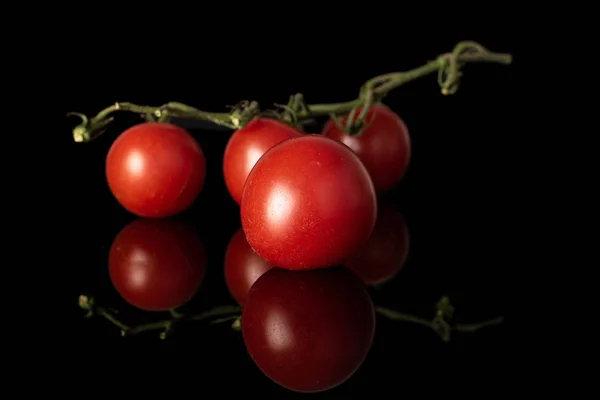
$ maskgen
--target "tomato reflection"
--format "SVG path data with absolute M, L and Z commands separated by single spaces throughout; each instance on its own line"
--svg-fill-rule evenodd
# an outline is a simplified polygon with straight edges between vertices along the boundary
M 274 267 L 263 274 L 250 289 L 242 314 L 242 331 L 245 344 L 250 356 L 261 371 L 276 383 L 291 390 L 301 392 L 316 392 L 328 390 L 341 384 L 353 375 L 364 361 L 371 347 L 375 329 L 375 314 L 373 304 L 363 282 L 354 272 L 344 266 L 304 271 L 292 271 Z
M 205 249 L 200 239 L 191 227 L 179 221 L 170 219 L 138 219 L 125 227 L 114 239 L 109 254 L 109 271 L 111 280 L 118 293 L 128 302 L 134 306 L 147 311 L 165 311 L 179 307 L 188 302 L 196 293 L 205 275 L 206 263 Z
M 392 278 L 404 267 L 408 254 L 410 241 L 408 228 L 404 218 L 390 203 L 379 204 L 377 221 L 373 232 L 367 243 L 344 264 L 357 273 L 366 284 L 373 285 L 378 285 L 388 281 Z
M 224 266 L 226 283 L 230 293 L 240 305 L 244 304 L 248 292 L 255 281 L 264 273 L 273 267 L 269 263 L 254 252 L 246 240 L 243 230 L 239 228 L 232 237 L 228 245 L 225 256 L 225 264 Z

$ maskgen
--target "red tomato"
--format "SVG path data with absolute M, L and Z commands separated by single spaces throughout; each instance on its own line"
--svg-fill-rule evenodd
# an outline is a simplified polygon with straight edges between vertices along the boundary
M 241 306 L 244 304 L 247 294 L 251 287 L 258 278 L 272 267 L 267 261 L 263 259 L 255 253 L 247 242 L 243 230 L 240 228 L 233 236 L 228 245 L 225 256 L 225 277 L 227 286 L 231 294 Z
M 164 217 L 176 214 L 189 207 L 200 192 L 204 184 L 206 164 L 203 152 L 196 140 L 185 130 L 171 123 L 141 123 L 132 127 L 121 134 L 112 145 L 106 158 L 106 174 L 109 187 L 120 204 L 131 213 L 144 217 Z
M 340 264 L 367 241 L 374 227 L 377 211 L 376 197 L 372 183 L 367 171 L 356 155 L 345 145 L 319 135 L 305 135 L 281 142 L 266 152 L 250 173 L 244 189 L 241 206 L 242 226 L 249 244 L 263 258 L 273 265 L 295 270 L 327 267 Z
M 260 157 L 270 148 L 276 144 L 284 140 L 302 135 L 303 132 L 282 122 L 268 118 L 259 118 L 251 121 L 243 128 L 236 131 L 229 140 L 224 153 L 223 164 L 223 171 L 226 185 L 230 194 L 237 203 L 240 204 L 244 185 L 251 170 Z
M 376 323 L 373 303 L 362 281 L 350 270 L 343 266 L 307 271 L 293 271 L 276 268 L 269 270 L 258 279 L 250 290 L 242 312 L 242 330 L 244 342 L 251 357 L 260 370 L 273 381 L 290 390 L 301 392 L 315 392 L 328 390 L 343 383 L 355 373 L 364 361 L 372 345 Z
M 322 134 L 339 141 L 347 145 L 357 154 L 368 170 L 378 193 L 384 192 L 395 186 L 405 175 L 411 159 L 411 143 L 407 127 L 401 118 L 387 106 L 379 104 L 371 107 L 366 116 L 365 124 L 372 124 L 358 136 L 351 136 L 340 130 L 331 119 L 325 124 Z M 341 121 L 346 122 L 348 114 Z
M 139 219 L 129 224 L 117 235 L 112 244 L 109 255 L 109 273 L 114 287 L 125 300 L 134 306 L 147 311 L 163 311 L 177 308 L 188 302 L 197 291 L 205 275 L 206 263 L 205 249 L 198 235 L 189 227 L 179 222 L 167 219 L 158 220 L 150 219 Z
M 378 209 L 378 216 L 374 231 L 367 243 L 344 264 L 360 276 L 366 284 L 375 285 L 381 284 L 391 279 L 402 269 L 406 261 L 409 248 L 409 232 L 403 216 L 389 204 L 385 204 Z

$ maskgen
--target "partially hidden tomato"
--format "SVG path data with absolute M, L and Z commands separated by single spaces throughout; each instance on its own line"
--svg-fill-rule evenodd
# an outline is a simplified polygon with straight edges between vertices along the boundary
M 378 218 L 373 232 L 367 243 L 344 264 L 355 272 L 366 284 L 373 285 L 382 284 L 394 277 L 405 265 L 409 250 L 410 239 L 407 225 L 403 216 L 389 203 L 378 206 Z
M 268 118 L 257 118 L 249 122 L 245 127 L 235 131 L 228 142 L 224 153 L 223 162 L 223 170 L 226 186 L 230 194 L 235 201 L 240 205 L 244 185 L 249 174 L 255 164 L 266 151 L 276 144 L 284 140 L 302 135 L 302 131 L 277 120 Z
M 140 217 L 167 217 L 178 213 L 188 208 L 201 191 L 204 184 L 206 169 L 205 157 L 199 144 L 187 131 L 180 127 L 168 123 L 150 122 L 136 125 L 123 132 L 112 145 L 106 158 L 106 176 L 110 190 L 121 205 L 130 212 Z
M 278 143 L 264 154 L 250 173 L 244 189 L 241 205 L 242 226 L 249 244 L 259 255 L 273 265 L 284 268 L 296 270 L 320 268 L 339 265 L 367 241 L 373 230 L 377 213 L 377 202 L 372 182 L 365 167 L 354 153 L 346 146 L 334 140 L 318 135 L 305 135 Z
M 247 242 L 243 231 L 240 227 L 232 237 L 226 250 L 224 268 L 226 283 L 230 293 L 240 305 L 244 304 L 247 294 L 251 287 L 258 278 L 273 266 L 255 253 Z
M 343 383 L 355 373 L 365 360 L 372 345 L 376 325 L 374 307 L 363 282 L 349 269 L 342 266 L 306 271 L 293 271 L 274 267 L 262 275 L 251 288 L 242 312 L 242 332 L 247 351 L 259 369 L 274 382 L 288 389 L 299 392 L 317 392 L 331 389 Z
M 174 309 L 185 304 L 195 295 L 203 280 L 206 268 L 206 256 L 205 249 L 200 239 L 193 229 L 179 221 L 168 219 L 137 219 L 121 230 L 115 238 L 109 251 L 109 274 L 114 287 L 125 300 L 137 308 L 148 311 L 164 311 Z
M 322 134 L 346 144 L 357 154 L 368 170 L 377 192 L 382 193 L 387 191 L 397 185 L 406 174 L 411 160 L 411 141 L 407 127 L 403 120 L 393 110 L 382 104 L 374 104 L 366 114 L 365 125 L 366 129 L 358 135 L 351 135 L 339 129 L 333 121 L 328 121 L 323 128 Z M 348 113 L 340 120 L 344 127 L 348 118 Z M 357 111 L 362 111 L 361 106 Z

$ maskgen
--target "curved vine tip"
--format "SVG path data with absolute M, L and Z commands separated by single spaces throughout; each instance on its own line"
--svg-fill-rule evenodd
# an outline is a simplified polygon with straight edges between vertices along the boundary
M 67 117 L 71 116 L 75 116 L 81 118 L 81 123 L 74 128 L 73 129 L 73 138 L 75 142 L 88 142 L 100 135 L 105 131 L 105 126 L 109 124 L 114 119 L 112 117 L 104 119 L 96 120 L 96 118 L 91 120 L 85 115 L 81 113 L 71 112 L 67 114 Z
M 73 136 L 75 142 L 82 142 L 86 139 L 87 131 L 87 127 L 89 123 L 89 120 L 86 115 L 81 113 L 71 112 L 67 114 L 67 117 L 74 116 L 81 118 L 81 123 L 73 129 Z
M 440 65 L 438 72 L 438 82 L 441 88 L 442 95 L 450 95 L 457 92 L 462 74 L 461 68 L 465 64 L 472 62 L 494 62 L 507 65 L 512 63 L 512 55 L 508 54 L 491 52 L 479 43 L 472 41 L 462 41 L 457 44 L 451 53 L 444 54 L 438 58 Z

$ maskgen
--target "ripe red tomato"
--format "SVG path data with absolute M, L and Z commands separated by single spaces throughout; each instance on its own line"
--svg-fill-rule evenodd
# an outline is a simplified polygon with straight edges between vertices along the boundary
M 302 135 L 303 132 L 282 122 L 268 118 L 259 118 L 251 121 L 243 128 L 236 131 L 229 140 L 224 153 L 223 164 L 223 171 L 226 185 L 230 194 L 237 203 L 240 204 L 244 185 L 251 170 L 260 157 L 270 148 L 276 144 L 284 140 Z
M 267 261 L 263 259 L 254 252 L 246 240 L 243 230 L 240 227 L 232 237 L 228 245 L 225 256 L 225 277 L 227 286 L 231 294 L 240 305 L 244 304 L 247 294 L 251 287 L 258 278 L 272 267 Z
M 377 192 L 382 193 L 394 187 L 406 174 L 411 158 L 411 142 L 407 127 L 402 119 L 393 111 L 385 105 L 378 104 L 372 106 L 367 113 L 365 121 L 368 127 L 359 136 L 352 136 L 340 130 L 333 121 L 329 121 L 325 124 L 322 134 L 346 144 L 356 153 L 365 165 L 370 174 Z M 342 120 L 345 125 L 348 115 L 345 115 Z
M 168 219 L 139 219 L 129 224 L 117 235 L 112 244 L 109 255 L 109 273 L 114 287 L 125 300 L 134 306 L 147 311 L 163 311 L 177 308 L 188 302 L 196 293 L 205 275 L 206 263 L 205 249 L 198 235 L 189 227 L 180 222 Z
M 189 207 L 200 192 L 204 184 L 206 164 L 203 152 L 196 140 L 185 130 L 172 124 L 152 122 L 135 125 L 122 133 L 111 146 L 106 159 L 106 175 L 109 187 L 115 197 L 122 206 L 133 214 L 144 217 L 164 217 L 176 214 Z
M 251 357 L 260 370 L 273 381 L 290 390 L 301 392 L 315 392 L 328 390 L 343 383 L 355 373 L 362 364 L 371 348 L 376 324 L 374 306 L 364 284 L 350 269 L 343 266 L 305 271 L 292 271 L 274 267 L 262 275 L 251 288 L 242 312 L 242 334 L 247 349 Z
M 241 206 L 242 226 L 249 244 L 263 258 L 273 265 L 295 270 L 327 267 L 340 264 L 367 241 L 373 230 L 377 213 L 376 195 L 368 172 L 355 154 L 346 145 L 319 135 L 306 135 L 281 142 L 266 152 L 250 173 L 244 189 Z
M 367 243 L 344 264 L 355 272 L 366 284 L 375 285 L 381 284 L 393 278 L 403 267 L 406 261 L 409 249 L 409 232 L 405 220 L 402 215 L 389 204 L 384 204 L 378 208 L 378 216 L 374 231 Z

